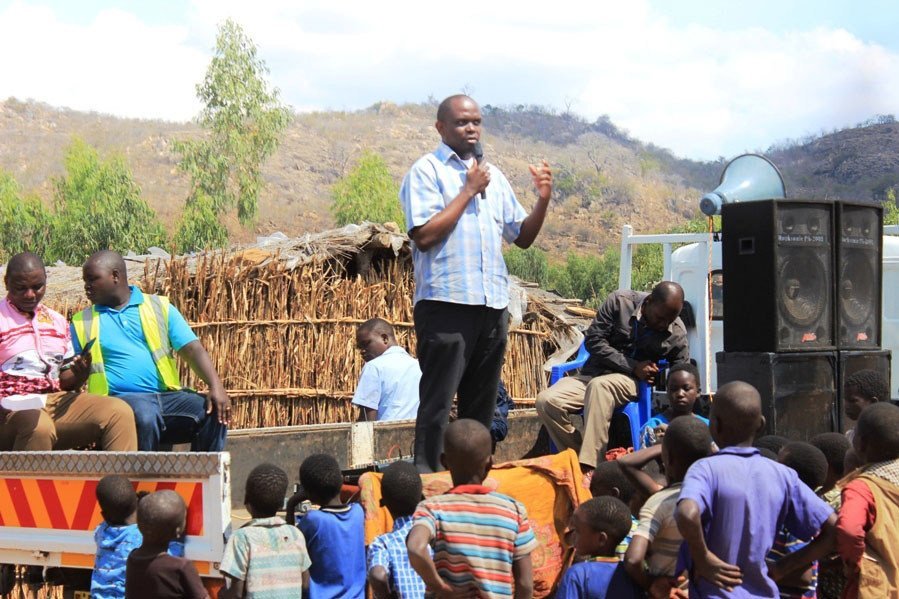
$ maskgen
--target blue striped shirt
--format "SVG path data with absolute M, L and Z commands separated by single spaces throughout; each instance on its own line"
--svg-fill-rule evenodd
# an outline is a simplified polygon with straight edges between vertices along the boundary
M 502 309 L 509 304 L 508 273 L 502 254 L 502 240 L 512 243 L 519 236 L 521 225 L 527 214 L 515 196 L 508 181 L 496 166 L 490 164 L 491 182 L 486 190 L 486 199 L 471 199 L 450 235 L 427 251 L 420 251 L 413 242 L 414 275 L 416 284 L 414 301 L 432 300 Z M 471 159 L 465 162 L 446 144 L 442 143 L 435 151 L 420 158 L 412 167 L 403 180 L 400 196 L 409 229 L 422 226 L 447 206 L 462 191 Z
M 406 545 L 406 539 L 412 527 L 412 516 L 404 516 L 396 519 L 392 531 L 379 536 L 370 544 L 368 552 L 368 570 L 376 566 L 382 566 L 387 570 L 391 588 L 400 599 L 422 599 L 425 595 L 425 583 L 411 566 Z

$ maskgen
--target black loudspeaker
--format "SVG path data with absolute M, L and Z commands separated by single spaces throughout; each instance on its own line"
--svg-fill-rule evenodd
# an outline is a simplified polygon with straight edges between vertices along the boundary
M 833 270 L 832 247 L 834 207 L 833 203 L 796 200 L 766 200 L 753 202 L 726 204 L 722 209 L 722 239 L 724 287 L 724 351 L 755 352 L 821 351 L 835 349 L 833 310 Z
M 882 207 L 878 205 L 845 203 L 836 203 L 836 310 L 837 343 L 840 349 L 865 349 L 878 348 L 881 344 L 882 237 Z
M 880 372 L 886 382 L 891 394 L 893 389 L 891 382 L 891 350 L 876 350 L 838 351 L 838 373 L 837 386 L 839 399 L 838 412 L 838 417 L 839 430 L 844 431 L 852 427 L 851 421 L 844 416 L 842 409 L 845 385 L 849 376 L 862 370 L 874 370 Z
M 808 440 L 820 433 L 838 430 L 838 408 L 836 382 L 837 352 L 776 353 L 772 352 L 718 352 L 716 356 L 718 388 L 726 383 L 738 380 L 752 384 L 761 394 L 763 411 L 766 421 L 766 434 L 776 434 L 795 440 Z

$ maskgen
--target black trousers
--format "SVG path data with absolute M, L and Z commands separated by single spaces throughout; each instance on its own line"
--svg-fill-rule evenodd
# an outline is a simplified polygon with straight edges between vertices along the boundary
M 428 300 L 421 300 L 414 307 L 414 321 L 417 338 L 417 355 L 422 372 L 420 387 L 420 404 L 417 416 L 414 450 L 416 467 L 423 473 L 444 470 L 439 460 L 443 449 L 443 437 L 448 421 L 454 396 L 458 395 L 458 417 L 478 420 L 489 429 L 495 409 L 497 392 L 508 336 L 508 310 Z

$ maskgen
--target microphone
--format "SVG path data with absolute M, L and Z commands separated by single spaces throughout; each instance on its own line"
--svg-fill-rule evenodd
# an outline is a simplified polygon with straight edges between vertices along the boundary
M 473 155 L 476 161 L 479 166 L 483 164 L 485 160 L 483 148 L 481 142 L 477 141 L 473 146 Z M 480 193 L 480 199 L 486 199 L 486 194 L 485 190 Z

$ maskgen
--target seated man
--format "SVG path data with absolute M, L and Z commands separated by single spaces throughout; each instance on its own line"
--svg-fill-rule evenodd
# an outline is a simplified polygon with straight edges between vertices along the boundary
M 614 409 L 634 400 L 637 392 L 637 379 L 651 382 L 658 371 L 656 361 L 666 358 L 670 365 L 690 361 L 685 327 L 679 317 L 684 301 L 683 289 L 677 283 L 662 281 L 649 294 L 627 290 L 613 291 L 600 308 L 585 335 L 585 345 L 591 356 L 578 374 L 564 378 L 538 395 L 535 408 L 558 449 L 572 448 L 579 451 L 579 460 L 585 470 L 591 470 L 605 453 L 609 426 Z M 584 409 L 583 439 L 571 422 L 570 415 Z
M 72 317 L 72 336 L 77 353 L 92 339 L 90 376 L 87 381 L 89 392 L 117 396 L 132 407 L 137 425 L 138 447 L 140 451 L 157 451 L 160 445 L 191 442 L 191 451 L 219 451 L 223 450 L 230 414 L 230 400 L 208 354 L 180 313 L 165 297 L 143 293 L 136 287 L 128 285 L 126 267 L 123 258 L 113 251 L 105 250 L 93 254 L 82 267 L 86 295 L 93 305 Z M 181 386 L 173 352 L 178 353 L 210 388 L 206 397 Z
M 359 420 L 378 421 L 386 421 L 416 418 L 419 405 L 419 383 L 421 376 L 421 371 L 417 360 L 409 355 L 404 348 L 398 345 L 393 328 L 387 321 L 379 318 L 373 318 L 359 325 L 357 332 L 357 345 L 365 362 L 352 403 L 360 408 Z
M 68 449 L 85 447 L 95 444 L 104 451 L 134 451 L 138 448 L 133 414 L 127 404 L 117 399 L 78 391 L 87 377 L 91 361 L 89 355 L 75 356 L 70 338 L 68 325 L 64 317 L 41 303 L 46 290 L 46 272 L 42 260 L 34 253 L 21 253 L 12 257 L 7 265 L 4 280 L 8 294 L 0 303 L 0 450 L 9 451 Z

